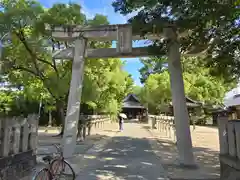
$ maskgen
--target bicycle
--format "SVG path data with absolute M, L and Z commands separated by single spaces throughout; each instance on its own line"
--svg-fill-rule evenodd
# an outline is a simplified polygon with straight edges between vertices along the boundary
M 51 156 L 49 155 L 42 158 L 42 159 L 48 166 L 43 168 L 39 171 L 36 174 L 33 178 L 32 180 L 58 180 L 62 179 L 67 180 L 75 180 L 76 176 L 76 175 L 73 169 L 69 163 L 64 159 L 62 150 L 59 144 L 53 144 L 54 146 L 57 150 L 57 156 Z M 70 174 L 65 174 L 64 172 L 68 166 Z

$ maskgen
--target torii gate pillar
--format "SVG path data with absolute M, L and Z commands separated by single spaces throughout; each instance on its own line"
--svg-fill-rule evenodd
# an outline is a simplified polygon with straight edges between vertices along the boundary
M 186 99 L 185 95 L 183 77 L 181 63 L 180 58 L 181 60 L 180 51 L 180 45 L 177 38 L 177 34 L 170 28 L 167 28 L 165 34 L 168 40 L 168 64 L 170 75 L 170 81 L 171 87 L 172 99 L 174 114 L 176 133 L 177 142 L 177 146 L 179 158 L 179 163 L 184 166 L 196 167 L 196 166 L 193 154 L 192 145 L 192 141 L 190 131 L 190 121 L 186 104 Z
M 172 26 L 166 26 L 163 33 L 165 38 L 169 41 L 168 45 L 169 68 L 171 83 L 171 88 L 173 103 L 175 122 L 176 126 L 177 146 L 179 154 L 179 159 L 181 164 L 189 166 L 195 165 L 192 149 L 192 144 L 189 123 L 189 118 L 187 110 L 186 103 L 180 58 L 179 45 L 177 38 L 177 35 L 171 27 Z M 88 52 L 86 56 L 98 58 L 101 51 L 105 53 L 105 57 L 109 57 L 124 56 L 128 57 L 134 52 L 136 53 L 136 48 L 132 48 L 132 39 L 143 39 L 138 35 L 133 35 L 131 29 L 130 25 L 103 25 L 98 27 L 73 27 L 72 33 L 66 32 L 64 28 L 55 28 L 55 32 L 52 33 L 53 37 L 57 37 L 63 40 L 73 40 L 79 37 L 82 32 L 84 37 L 90 40 L 96 39 L 115 40 L 117 39 L 118 43 L 116 50 L 109 49 L 96 52 Z M 75 149 L 77 132 L 77 128 L 79 117 L 83 77 L 85 52 L 86 46 L 86 39 L 78 39 L 75 43 L 74 53 L 73 57 L 72 76 L 68 101 L 67 114 L 65 121 L 65 126 L 63 138 L 63 149 L 64 157 L 71 157 Z M 136 56 L 140 54 L 141 56 L 141 51 L 137 51 Z M 153 39 L 159 39 L 158 35 L 157 37 L 153 37 Z M 47 28 L 51 31 L 53 29 Z M 147 55 L 150 55 L 149 51 Z
M 68 100 L 67 112 L 65 120 L 65 125 L 62 142 L 63 152 L 63 156 L 66 158 L 71 157 L 75 151 L 77 135 L 77 130 L 79 118 L 81 99 L 82 90 L 84 73 L 84 69 L 85 53 L 87 41 L 85 38 L 80 38 L 82 39 L 77 39 L 75 42 L 74 53 L 74 57 L 72 65 L 72 73 L 69 93 Z

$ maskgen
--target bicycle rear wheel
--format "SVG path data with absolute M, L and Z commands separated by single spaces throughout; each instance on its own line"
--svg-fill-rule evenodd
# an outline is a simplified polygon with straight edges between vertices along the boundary
M 52 180 L 52 176 L 50 170 L 46 168 L 41 169 L 39 172 L 36 173 L 36 174 L 33 178 L 32 180 Z
M 56 159 L 51 162 L 50 167 L 52 173 L 55 178 L 61 180 L 75 180 L 75 178 L 76 176 L 74 171 L 70 164 L 64 160 L 58 159 Z

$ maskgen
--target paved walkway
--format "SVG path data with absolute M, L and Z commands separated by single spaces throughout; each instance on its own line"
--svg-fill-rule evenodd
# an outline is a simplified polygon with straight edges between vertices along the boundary
M 194 170 L 186 169 L 179 167 L 176 160 L 177 156 L 175 145 L 161 134 L 155 130 L 149 129 L 149 125 L 143 124 L 139 124 L 135 122 L 124 123 L 124 130 L 121 132 L 117 131 L 117 123 L 111 124 L 106 128 L 98 132 L 98 135 L 90 136 L 85 142 L 77 144 L 75 155 L 68 160 L 73 167 L 77 175 L 78 175 L 76 180 L 113 180 L 168 180 L 167 176 L 171 177 L 171 179 L 180 180 L 206 179 L 209 180 L 218 178 L 218 171 L 217 163 L 213 166 L 213 160 L 209 157 L 219 157 L 211 151 L 211 152 L 207 149 L 201 148 L 202 155 L 195 152 L 200 168 Z M 49 139 L 45 137 L 40 137 L 39 140 L 38 157 L 42 157 L 40 155 L 51 152 L 55 149 L 50 148 L 48 142 L 53 143 L 54 139 Z M 196 142 L 206 145 L 205 141 L 199 140 L 200 136 L 204 129 L 200 128 L 191 135 L 196 135 Z M 56 138 L 56 142 L 60 140 Z M 213 132 L 211 130 L 211 137 Z M 218 147 L 214 148 L 217 150 Z
M 77 180 L 105 180 L 109 179 L 114 180 L 135 180 L 139 179 L 146 180 L 163 180 L 167 179 L 159 159 L 154 152 L 151 145 L 152 141 L 154 141 L 151 136 L 150 133 L 139 124 L 132 122 L 134 123 L 125 123 L 123 131 L 117 134 L 107 143 L 102 151 L 97 151 L 93 150 L 87 154 L 82 162 L 84 165 L 80 170 L 78 175 Z
M 103 148 L 111 137 L 116 136 L 114 135 L 118 132 L 116 123 L 109 123 L 104 126 L 104 129 L 98 129 L 94 132 L 92 132 L 92 135 L 86 137 L 85 141 L 81 142 L 77 142 L 74 155 L 71 158 L 67 159 L 68 161 L 74 169 L 75 172 L 78 173 L 83 164 L 82 161 L 84 159 L 84 155 L 87 154 L 93 150 L 97 152 Z M 43 164 L 42 157 L 43 157 L 47 155 L 51 155 L 57 151 L 53 145 L 53 144 L 57 144 L 61 143 L 61 137 L 56 137 L 56 136 L 59 132 L 56 128 L 52 128 L 49 130 L 52 130 L 47 132 L 46 133 L 45 128 L 40 128 L 39 132 L 37 153 L 37 164 L 35 168 L 36 168 L 30 175 L 21 179 L 22 180 L 32 180 L 33 175 L 37 172 L 43 167 L 46 166 L 44 162 Z

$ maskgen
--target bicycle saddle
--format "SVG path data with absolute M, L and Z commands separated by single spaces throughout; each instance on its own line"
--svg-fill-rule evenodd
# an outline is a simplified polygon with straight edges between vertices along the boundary
M 49 155 L 42 158 L 42 160 L 46 162 L 50 162 L 53 158 L 53 157 Z

